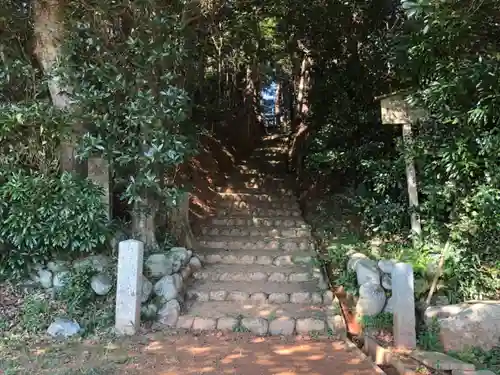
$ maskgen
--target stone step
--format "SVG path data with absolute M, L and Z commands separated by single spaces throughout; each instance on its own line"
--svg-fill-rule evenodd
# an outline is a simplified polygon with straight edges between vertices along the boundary
M 307 225 L 303 218 L 285 217 L 254 217 L 250 218 L 244 217 L 233 217 L 229 218 L 223 217 L 223 218 L 214 216 L 209 219 L 209 225 L 241 226 L 264 227 L 287 228 L 302 227 L 303 225 Z
M 273 238 L 277 238 L 281 237 L 286 238 L 295 238 L 300 237 L 311 238 L 311 231 L 309 227 L 299 228 L 284 228 L 260 227 L 238 226 L 227 227 L 225 226 L 201 226 L 200 229 L 202 235 L 207 236 L 258 236 L 264 236 Z
M 249 331 L 257 335 L 284 335 L 320 333 L 336 334 L 336 318 L 333 309 L 316 305 L 287 303 L 283 304 L 269 304 L 249 305 L 245 302 L 231 301 L 196 301 L 188 304 L 187 314 L 181 316 L 177 322 L 177 328 L 200 330 L 216 330 Z
M 206 264 L 235 264 L 246 265 L 250 264 L 282 266 L 291 265 L 296 265 L 313 264 L 314 256 L 309 253 L 311 252 L 294 252 L 283 254 L 283 251 L 275 252 L 271 252 L 268 250 L 255 250 L 233 251 L 228 251 L 221 249 L 204 249 L 202 248 L 198 250 L 197 254 L 201 261 Z
M 246 236 L 225 236 L 217 238 L 210 236 L 204 236 L 197 239 L 199 244 L 204 247 L 216 249 L 239 250 L 273 250 L 296 251 L 314 251 L 314 244 L 311 239 L 293 238 L 276 238 L 260 236 L 254 236 L 250 238 Z
M 254 195 L 258 194 L 263 195 L 271 195 L 275 197 L 280 197 L 285 196 L 290 198 L 294 196 L 294 190 L 286 188 L 263 187 L 261 186 L 257 187 L 237 186 L 234 187 L 216 187 L 216 191 L 220 194 L 240 194 Z
M 219 200 L 223 201 L 225 200 L 229 201 L 244 202 L 252 203 L 259 202 L 279 202 L 283 203 L 292 202 L 297 202 L 296 196 L 281 195 L 277 193 L 275 194 L 251 192 L 242 192 L 224 191 L 222 192 L 218 192 Z
M 246 266 L 231 264 L 214 264 L 206 267 L 193 273 L 193 278 L 196 280 L 219 281 L 243 281 L 247 282 L 260 281 L 287 283 L 292 283 L 312 281 L 320 277 L 318 273 L 313 272 L 312 267 L 308 266 L 298 266 L 298 265 L 283 267 L 264 265 L 244 265 Z
M 323 295 L 325 292 L 319 291 L 317 283 L 313 281 L 309 282 L 284 284 L 283 283 L 261 282 L 255 281 L 251 283 L 234 281 L 232 282 L 209 282 L 200 280 L 188 290 L 187 297 L 190 300 L 203 301 L 232 301 L 245 302 L 251 304 L 274 303 L 292 303 L 323 304 Z M 326 293 L 326 300 L 329 300 L 329 293 Z
M 296 209 L 280 209 L 258 208 L 253 208 L 233 209 L 227 208 L 219 209 L 216 216 L 221 217 L 249 217 L 247 216 L 256 217 L 263 216 L 265 217 L 280 216 L 301 217 L 302 215 L 301 211 Z
M 271 201 L 254 201 L 250 202 L 246 201 L 237 201 L 225 199 L 218 202 L 218 207 L 223 208 L 230 208 L 235 210 L 239 210 L 251 208 L 266 209 L 279 209 L 300 210 L 300 206 L 297 200 L 293 200 L 287 199 L 283 201 L 279 199 Z

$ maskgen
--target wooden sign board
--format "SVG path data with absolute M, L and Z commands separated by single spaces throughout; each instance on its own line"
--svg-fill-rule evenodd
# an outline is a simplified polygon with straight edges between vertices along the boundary
M 416 123 L 420 119 L 427 117 L 426 111 L 420 108 L 414 108 L 407 103 L 405 99 L 407 95 L 395 93 L 397 94 L 391 94 L 380 98 L 381 110 L 381 118 L 383 124 L 407 124 Z

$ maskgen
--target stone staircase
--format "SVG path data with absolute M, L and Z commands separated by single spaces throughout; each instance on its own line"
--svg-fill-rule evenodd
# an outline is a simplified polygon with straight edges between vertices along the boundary
M 307 334 L 314 332 L 335 334 L 340 317 L 335 315 L 332 305 L 332 293 L 329 291 L 321 273 L 314 265 L 315 252 L 310 229 L 302 217 L 300 209 L 286 178 L 267 177 L 271 174 L 284 175 L 284 155 L 279 147 L 280 139 L 265 138 L 263 147 L 255 152 L 252 159 L 242 164 L 240 172 L 233 178 L 234 186 L 219 189 L 220 201 L 216 215 L 202 225 L 198 242 L 200 246 L 197 252 L 205 267 L 193 274 L 192 284 L 188 286 L 185 305 L 187 313 L 179 318 L 178 327 L 206 330 L 218 329 L 222 330 L 249 331 L 259 335 L 271 334 L 277 335 Z

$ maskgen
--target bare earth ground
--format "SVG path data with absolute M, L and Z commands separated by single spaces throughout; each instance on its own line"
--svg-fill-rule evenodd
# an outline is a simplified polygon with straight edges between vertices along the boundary
M 15 374 L 26 375 L 44 374 L 59 375 L 113 375 L 117 374 L 150 375 L 238 374 L 321 375 L 325 374 L 346 375 L 373 375 L 377 373 L 371 362 L 359 356 L 357 351 L 349 348 L 344 342 L 332 340 L 328 338 L 292 337 L 257 337 L 244 333 L 212 333 L 197 334 L 181 332 L 177 334 L 153 333 L 133 338 L 116 341 L 102 340 L 98 342 L 89 340 L 43 344 L 21 344 L 17 348 L 0 346 L 0 374 L 11 375 Z

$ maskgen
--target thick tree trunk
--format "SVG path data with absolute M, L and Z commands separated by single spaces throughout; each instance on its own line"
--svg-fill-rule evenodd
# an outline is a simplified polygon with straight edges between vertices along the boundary
M 288 156 L 289 170 L 294 170 L 297 175 L 300 175 L 302 168 L 302 151 L 310 131 L 308 124 L 306 120 L 309 112 L 309 103 L 308 99 L 311 82 L 311 77 L 310 72 L 312 65 L 312 61 L 311 57 L 305 54 L 302 61 L 300 75 L 298 80 L 297 95 L 296 94 L 297 99 L 294 117 L 292 127 L 293 132 L 288 152 Z
M 62 86 L 60 81 L 57 76 L 55 71 L 62 58 L 62 46 L 65 34 L 63 14 L 65 1 L 61 0 L 36 0 L 34 3 L 34 28 L 36 43 L 35 50 L 35 54 L 48 79 L 48 86 L 52 101 L 55 107 L 64 111 L 69 111 L 71 107 L 71 103 L 69 95 L 71 91 L 69 87 Z M 81 124 L 75 122 L 72 126 L 69 140 L 63 140 L 61 146 L 61 154 L 60 158 L 61 168 L 64 171 L 85 173 L 84 166 L 78 163 L 75 158 L 75 150 L 78 137 L 82 135 L 83 131 Z

